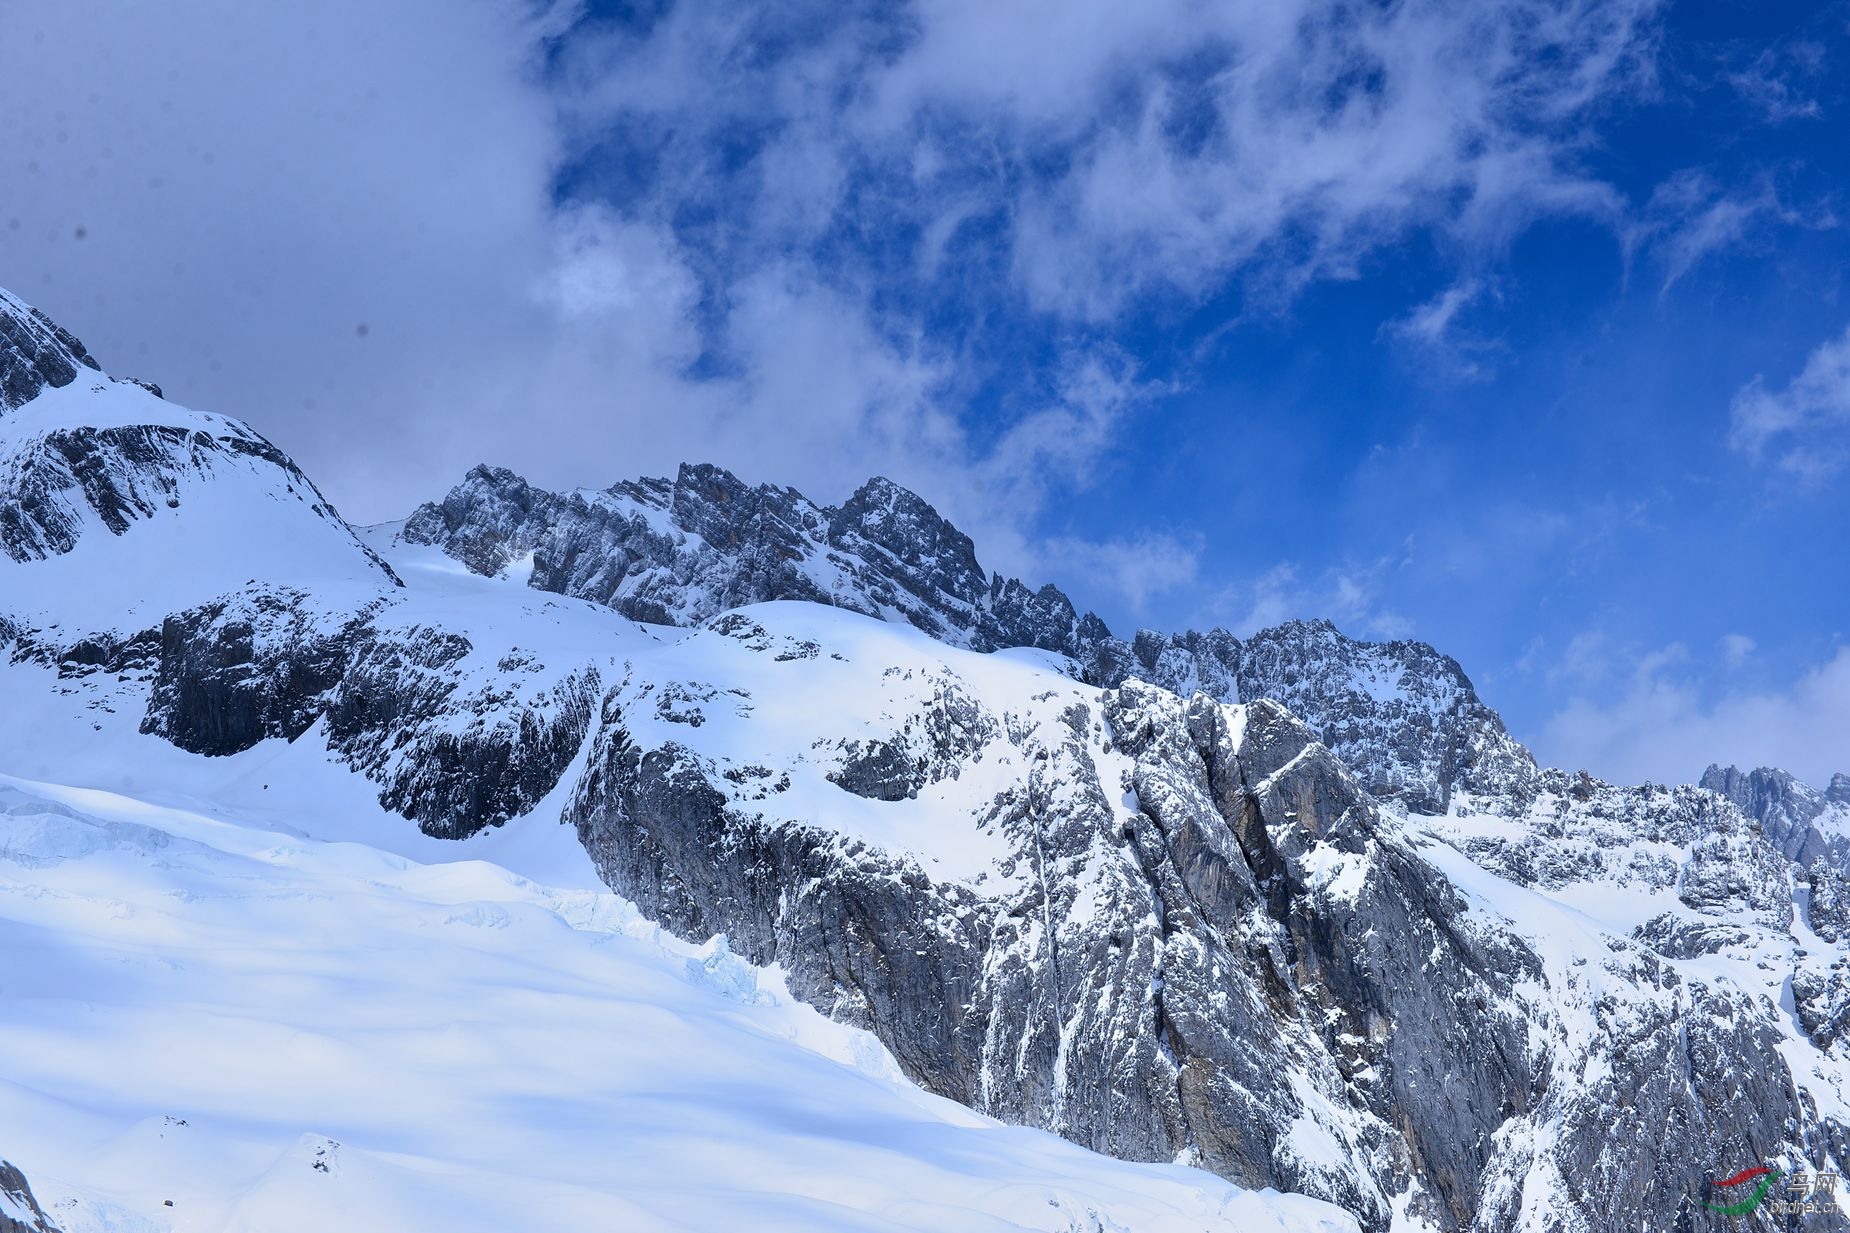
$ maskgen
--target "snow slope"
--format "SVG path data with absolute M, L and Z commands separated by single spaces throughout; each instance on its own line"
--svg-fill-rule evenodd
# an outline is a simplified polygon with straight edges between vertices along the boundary
M 479 860 L 421 863 L 361 844 L 311 841 L 238 818 L 148 804 L 120 794 L 0 780 L 0 1150 L 20 1165 L 65 1233 L 141 1230 L 639 1230 L 1231 1230 L 1347 1231 L 1351 1218 L 1312 1199 L 1242 1191 L 1194 1169 L 1111 1162 L 1042 1132 L 1006 1127 L 906 1084 L 874 1038 L 822 1019 L 716 942 L 699 949 L 664 936 L 611 894 L 545 886 Z
M 21 622 L 57 626 L 71 636 L 112 629 L 128 633 L 160 623 L 163 617 L 257 580 L 287 580 L 297 585 L 393 586 L 389 570 L 361 544 L 306 476 L 274 446 L 238 420 L 178 408 L 139 385 L 88 373 L 66 386 L 49 389 L 6 415 L 0 440 L 0 613 Z

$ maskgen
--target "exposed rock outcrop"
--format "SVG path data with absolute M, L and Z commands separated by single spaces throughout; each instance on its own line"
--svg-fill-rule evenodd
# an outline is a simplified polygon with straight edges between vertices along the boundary
M 27 1180 L 17 1167 L 4 1160 L 0 1160 L 0 1233 L 59 1233 L 36 1199 Z
M 1534 789 L 1536 767 L 1453 660 L 1418 642 L 1367 643 L 1347 638 L 1327 622 L 1293 622 L 1241 639 L 1222 629 L 1167 635 L 1145 630 L 1126 642 L 1094 614 L 1081 615 L 1060 589 L 984 573 L 971 540 L 917 495 L 883 478 L 871 479 L 838 508 L 818 506 L 792 489 L 748 485 L 716 466 L 684 464 L 674 480 L 647 479 L 564 495 L 538 490 L 507 470 L 478 466 L 440 502 L 419 507 L 402 529 L 407 542 L 435 545 L 479 574 L 496 575 L 522 565 L 532 587 L 607 604 L 637 620 L 692 626 L 739 605 L 770 600 L 806 600 L 907 623 L 950 645 L 980 650 L 1028 646 L 1068 656 L 1075 676 L 1102 687 L 1141 678 L 1188 697 L 1199 690 L 1225 702 L 1269 696 L 1290 705 L 1377 796 L 1440 812 L 1456 790 L 1525 801 Z
M 38 309 L 27 305 L 12 294 L 0 288 L 0 415 L 25 404 L 47 387 L 58 388 L 70 384 L 86 369 L 100 371 L 98 363 L 91 357 L 82 342 Z

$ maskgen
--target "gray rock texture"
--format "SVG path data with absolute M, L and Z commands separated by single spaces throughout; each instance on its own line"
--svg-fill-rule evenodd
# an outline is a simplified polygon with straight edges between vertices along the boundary
M 58 1229 L 41 1209 L 26 1179 L 17 1167 L 0 1159 L 0 1233 L 59 1233 Z
M 1264 700 L 1236 709 L 1137 683 L 1047 703 L 1052 714 L 1000 716 L 985 757 L 1016 760 L 1020 783 L 977 806 L 975 820 L 1008 836 L 1015 878 L 993 888 L 941 880 L 918 862 L 740 797 L 720 758 L 632 725 L 624 690 L 606 695 L 584 775 L 567 810 L 608 883 L 687 938 L 725 932 L 741 954 L 783 966 L 797 995 L 878 1035 L 919 1083 L 1009 1120 L 1045 1126 L 1100 1150 L 1135 1159 L 1189 1159 L 1246 1185 L 1274 1185 L 1330 1198 L 1384 1229 L 1396 1202 L 1436 1229 L 1628 1229 L 1698 1219 L 1707 1161 L 1741 1154 L 1822 1156 L 1837 1129 L 1803 1110 L 1780 1049 L 1774 1008 L 1726 985 L 1685 976 L 1654 949 L 1609 938 L 1590 959 L 1548 955 L 1425 858 L 1426 841 L 1383 814 L 1355 777 L 1284 708 Z M 1557 772 L 1540 809 L 1559 813 L 1564 848 L 1631 825 L 1643 844 L 1682 853 L 1644 876 L 1692 921 L 1737 922 L 1759 940 L 1791 920 L 1783 860 L 1736 809 L 1706 792 L 1579 800 Z M 1536 1175 L 1576 1179 L 1542 1212 L 1523 1207 L 1524 1186 Z M 1558 884 L 1610 876 L 1610 865 L 1538 860 Z
M 4 289 L 0 289 L 0 415 L 25 404 L 47 387 L 60 388 L 75 380 L 85 369 L 100 371 L 98 364 L 74 335 Z
M 1841 774 L 1834 776 L 1827 791 L 1821 792 L 1779 769 L 1764 767 L 1745 772 L 1733 766 L 1723 768 L 1711 764 L 1700 779 L 1700 786 L 1725 796 L 1763 827 L 1769 840 L 1794 864 L 1808 867 L 1821 858 L 1840 871 L 1850 875 L 1850 780 Z
M 1367 643 L 1348 638 L 1327 622 L 1292 622 L 1242 640 L 1221 629 L 1168 635 L 1146 630 L 1126 642 L 1092 614 L 1081 616 L 1061 590 L 984 573 L 971 541 L 920 497 L 883 478 L 870 479 L 839 508 L 817 506 L 792 489 L 748 486 L 718 467 L 685 465 L 673 480 L 647 479 L 565 495 L 537 490 L 508 470 L 478 466 L 440 502 L 421 506 L 403 526 L 405 541 L 437 546 L 478 574 L 496 575 L 530 560 L 529 586 L 610 605 L 636 620 L 692 626 L 739 605 L 782 599 L 815 601 L 911 625 L 950 645 L 980 650 L 1029 646 L 1071 657 L 1075 677 L 1106 687 L 1137 677 L 1186 696 L 1200 691 L 1227 702 L 1264 697 L 1285 701 L 1376 795 L 1441 812 L 1456 790 L 1523 800 L 1533 789 L 1537 767 L 1482 700 L 1456 662 L 1419 642 Z

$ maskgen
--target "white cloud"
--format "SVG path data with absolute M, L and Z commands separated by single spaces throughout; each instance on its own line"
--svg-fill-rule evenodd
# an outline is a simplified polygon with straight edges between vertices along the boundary
M 1548 720 L 1532 746 L 1545 763 L 1589 771 L 1616 782 L 1693 782 L 1708 763 L 1780 767 L 1813 784 L 1827 783 L 1831 774 L 1850 767 L 1850 648 L 1839 649 L 1831 658 L 1808 669 L 1784 688 L 1735 692 L 1707 702 L 1682 669 L 1687 657 L 1678 647 L 1641 659 L 1626 687 L 1610 702 L 1577 698 Z M 1723 657 L 1731 649 L 1724 638 Z
M 1407 315 L 1385 324 L 1379 333 L 1404 345 L 1437 376 L 1467 381 L 1490 376 L 1486 357 L 1498 348 L 1496 343 L 1469 334 L 1458 327 L 1458 320 L 1465 310 L 1491 293 L 1491 288 L 1479 277 L 1465 277 L 1447 287 L 1430 300 L 1414 308 Z
M 1819 345 L 1809 356 L 1802 370 L 1783 389 L 1771 390 L 1759 375 L 1735 395 L 1731 408 L 1730 445 L 1756 460 L 1768 460 L 1801 480 L 1820 481 L 1840 471 L 1850 459 L 1850 328 L 1842 336 Z
M 1744 99 L 1759 110 L 1768 123 L 1778 124 L 1792 119 L 1820 117 L 1822 109 L 1812 90 L 1812 84 L 1824 68 L 1826 53 L 1821 44 L 1800 41 L 1785 48 L 1764 48 L 1739 70 L 1725 74 L 1726 79 Z
M 1252 580 L 1223 589 L 1212 606 L 1213 612 L 1194 623 L 1200 625 L 1218 624 L 1243 637 L 1293 619 L 1329 619 L 1350 636 L 1391 640 L 1413 636 L 1412 624 L 1403 616 L 1382 605 L 1379 594 L 1384 574 L 1396 563 L 1389 557 L 1365 565 L 1325 569 L 1307 580 L 1294 562 L 1279 562 Z M 1230 620 L 1224 616 L 1228 611 L 1240 614 Z
M 1731 668 L 1739 668 L 1747 662 L 1757 648 L 1757 644 L 1753 638 L 1739 633 L 1729 633 L 1722 636 L 1717 643 L 1724 663 Z
M 1771 182 L 1765 179 L 1744 188 L 1727 188 L 1704 171 L 1691 168 L 1674 173 L 1657 186 L 1638 216 L 1623 228 L 1621 236 L 1629 260 L 1643 252 L 1661 269 L 1660 299 L 1701 264 L 1732 249 L 1749 247 L 1762 238 L 1769 224 L 1825 226 L 1833 222 L 1827 211 L 1813 217 L 1782 202 Z
M 1058 536 L 1046 541 L 1042 554 L 1048 568 L 1062 580 L 1063 589 L 1083 588 L 1082 594 L 1103 592 L 1121 600 L 1133 616 L 1147 612 L 1150 600 L 1194 584 L 1198 579 L 1200 546 L 1168 535 L 1144 534 L 1133 537 L 1096 540 Z
M 573 9 L 502 0 L 124 6 L 102 19 L 50 0 L 11 5 L 0 67 L 0 280 L 75 328 L 114 371 L 158 379 L 178 402 L 245 416 L 291 451 L 354 518 L 393 517 L 486 459 L 555 486 L 600 483 L 700 457 L 831 500 L 874 471 L 916 487 L 977 535 L 992 566 L 1034 576 L 1068 548 L 1035 546 L 1029 532 L 1054 492 L 1099 482 L 1136 411 L 1164 393 L 1110 345 L 1112 313 L 1151 292 L 1199 296 L 1238 276 L 1281 288 L 1351 272 L 1372 247 L 1430 226 L 1459 246 L 1495 245 L 1539 213 L 1614 213 L 1614 195 L 1577 166 L 1600 105 L 1647 75 L 1654 0 L 1496 0 L 1492 3 L 1202 5 L 1192 0 L 972 5 L 923 0 L 902 10 L 844 13 L 836 5 L 673 5 L 639 30 L 569 23 Z M 1054 340 L 1019 372 L 976 371 L 963 333 L 982 329 L 993 305 Z M 1186 573 L 1186 551 L 1131 537 L 1099 549 L 1133 604 Z M 986 378 L 1005 387 L 1001 423 L 973 424 L 957 410 Z M 945 332 L 917 304 L 949 287 L 973 308 Z

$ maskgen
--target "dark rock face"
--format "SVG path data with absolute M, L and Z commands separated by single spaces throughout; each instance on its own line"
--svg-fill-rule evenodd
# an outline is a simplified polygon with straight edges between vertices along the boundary
M 271 737 L 293 741 L 322 719 L 330 749 L 381 786 L 380 802 L 438 837 L 460 838 L 530 810 L 554 788 L 583 743 L 601 687 L 595 667 L 573 663 L 563 674 L 513 646 L 495 657 L 461 636 L 396 619 L 393 595 L 386 593 L 356 613 L 329 612 L 303 591 L 259 588 L 168 618 L 160 634 L 160 652 L 142 730 L 206 756 L 235 753 Z
M 0 1233 L 60 1233 L 39 1206 L 23 1173 L 10 1163 L 0 1159 Z
M 984 574 L 971 540 L 921 498 L 883 478 L 868 481 L 839 508 L 818 507 L 790 488 L 751 487 L 717 467 L 688 465 L 673 480 L 649 479 L 568 495 L 543 492 L 506 470 L 478 466 L 439 503 L 423 506 L 405 523 L 405 540 L 438 546 L 479 574 L 496 574 L 531 555 L 530 586 L 609 605 L 637 620 L 693 626 L 733 607 L 768 600 L 808 600 L 906 622 L 949 644 L 979 650 L 1028 646 L 1069 656 L 1080 679 L 1105 687 L 1141 678 L 1187 696 L 1199 690 L 1223 701 L 1269 697 L 1290 705 L 1378 797 L 1402 800 L 1417 811 L 1442 812 L 1455 790 L 1521 801 L 1534 788 L 1535 763 L 1477 696 L 1457 663 L 1419 642 L 1372 644 L 1347 638 L 1326 622 L 1293 622 L 1242 640 L 1224 630 L 1166 635 L 1144 630 L 1128 643 L 1050 584 L 1035 591 L 1017 580 Z
M 352 654 L 327 712 L 329 747 L 382 786 L 381 804 L 418 822 L 427 835 L 458 839 L 526 812 L 552 791 L 583 743 L 600 689 L 599 672 L 589 666 L 519 696 L 498 680 L 460 679 L 452 669 L 475 649 L 466 638 L 429 629 L 370 628 L 354 641 Z M 498 661 L 497 672 L 518 672 L 534 664 L 514 653 Z
M 0 414 L 20 407 L 38 395 L 45 387 L 60 388 L 73 382 L 84 369 L 101 370 L 78 339 L 39 310 L 28 306 L 5 290 L 0 290 Z
M 81 428 L 47 434 L 18 468 L 10 489 L 15 499 L 0 507 L 0 546 L 17 562 L 70 552 L 75 546 L 86 513 L 94 513 L 113 534 L 122 535 L 134 520 L 152 516 L 158 508 L 178 503 L 178 465 L 198 469 L 215 446 L 207 436 L 169 425 L 105 429 Z
M 326 710 L 328 696 L 346 672 L 361 617 L 327 629 L 306 592 L 291 590 L 249 592 L 168 617 L 162 628 L 157 672 L 142 731 L 162 737 L 183 749 L 210 756 L 233 754 L 274 736 L 293 742 Z

